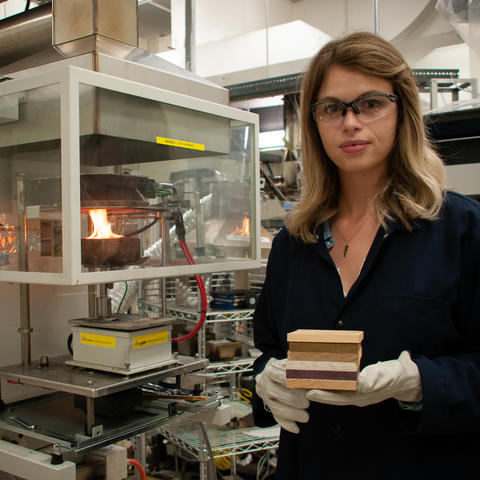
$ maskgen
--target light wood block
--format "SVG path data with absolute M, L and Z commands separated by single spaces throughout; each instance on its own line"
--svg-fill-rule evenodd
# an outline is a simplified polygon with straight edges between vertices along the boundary
M 331 352 L 333 353 L 325 352 L 294 352 L 288 351 L 288 360 L 302 360 L 318 362 L 356 362 L 358 368 L 358 359 L 362 357 L 357 353 L 343 353 Z
M 318 330 L 300 329 L 287 334 L 287 342 L 302 342 L 315 343 L 319 342 L 324 343 L 360 343 L 363 339 L 363 331 L 341 330 Z
M 325 330 L 309 330 L 301 329 L 288 334 L 289 348 L 286 370 L 286 386 L 290 388 L 344 390 L 354 391 L 357 387 L 357 378 L 362 352 L 361 342 L 363 338 L 363 331 Z
M 288 351 L 288 360 L 312 361 L 335 362 L 353 362 L 357 363 L 357 368 L 359 365 L 359 361 L 361 357 L 361 346 L 359 350 L 357 347 L 357 352 L 353 353 L 327 352 L 305 351 L 307 352 Z
M 312 379 L 287 379 L 286 385 L 288 388 L 299 389 L 313 389 L 334 390 L 355 391 L 357 388 L 357 381 L 332 380 Z
M 286 368 L 290 370 L 304 370 L 323 371 L 321 370 L 330 371 L 352 371 L 356 372 L 358 368 L 356 362 L 348 362 L 340 361 L 336 362 L 326 361 L 309 361 L 293 360 L 287 359 Z

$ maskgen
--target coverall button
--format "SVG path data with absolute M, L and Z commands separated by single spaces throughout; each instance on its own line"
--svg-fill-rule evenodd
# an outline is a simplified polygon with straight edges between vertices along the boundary
M 342 426 L 338 424 L 334 424 L 336 425 L 332 425 L 331 430 L 331 431 L 333 434 L 338 436 L 339 435 L 342 433 Z
M 344 324 L 342 320 L 339 320 L 336 324 L 336 328 L 338 329 L 342 329 L 344 328 Z

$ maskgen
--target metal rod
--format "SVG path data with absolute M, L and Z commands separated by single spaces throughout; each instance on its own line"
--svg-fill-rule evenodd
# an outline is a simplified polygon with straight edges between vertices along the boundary
M 135 437 L 133 444 L 134 448 L 134 457 L 140 464 L 145 465 L 146 463 L 146 439 L 145 432 Z M 140 480 L 140 475 L 138 471 L 139 470 L 135 470 L 135 480 Z
M 266 62 L 266 75 L 268 78 L 269 74 L 269 1 L 265 0 L 265 36 Z
M 104 283 L 103 283 L 99 285 L 99 296 L 106 296 L 107 294 L 107 285 Z
M 96 304 L 97 292 L 97 285 L 93 284 L 95 285 L 88 285 L 88 316 L 90 319 L 97 318 Z
M 231 455 L 231 473 L 232 475 L 234 480 L 238 479 L 237 478 L 237 468 L 236 459 L 236 455 Z
M 167 308 L 166 301 L 167 303 L 166 286 L 166 278 L 162 276 L 161 281 L 161 296 L 162 314 L 162 318 L 165 318 L 167 315 Z
M 17 188 L 17 206 L 18 228 L 18 256 L 19 270 L 24 272 L 28 271 L 27 243 L 26 220 L 25 191 L 25 183 L 24 174 L 18 174 L 16 178 Z
M 177 444 L 174 444 L 174 459 L 175 469 L 175 473 L 178 477 L 179 474 L 178 455 L 178 448 Z
M 378 12 L 378 0 L 374 0 L 374 30 L 375 34 L 379 35 L 379 31 Z
M 162 266 L 166 267 L 168 263 L 168 246 L 169 234 L 167 228 L 167 220 L 165 216 L 166 215 L 162 215 L 161 220 L 162 258 Z M 167 315 L 167 305 L 166 278 L 162 276 L 161 281 L 161 294 L 162 316 L 164 319 Z
M 27 239 L 25 201 L 25 180 L 23 174 L 18 174 L 16 178 L 17 184 L 17 204 L 18 226 L 18 253 L 19 271 L 28 272 Z M 19 293 L 20 299 L 20 327 L 18 330 L 21 336 L 21 350 L 22 366 L 31 365 L 31 340 L 30 315 L 30 292 L 28 284 L 20 284 L 20 289 Z
M 205 427 L 204 422 L 199 422 L 200 432 L 200 437 L 199 439 L 201 447 L 206 452 L 207 456 L 207 470 L 208 480 L 215 480 L 217 479 L 215 463 L 214 462 L 214 455 L 208 436 L 208 434 Z
M 29 284 L 20 284 L 20 327 L 18 330 L 21 336 L 21 350 L 22 366 L 31 365 L 31 334 L 32 330 L 30 326 L 30 305 Z
M 107 289 L 107 284 L 99 284 L 99 295 L 96 300 L 96 312 L 98 317 L 103 318 L 111 317 L 112 313 L 111 298 L 109 297 Z
M 145 314 L 145 281 L 143 280 L 138 280 L 138 294 L 137 303 L 138 313 L 142 316 L 146 315 Z
M 87 415 L 86 433 L 88 436 L 92 436 L 92 432 L 95 422 L 94 398 L 89 397 L 85 397 L 86 401 L 86 417 Z
M 195 33 L 195 0 L 185 0 L 185 68 L 191 72 L 195 72 L 196 66 L 196 56 Z
M 200 192 L 195 191 L 195 202 L 196 224 L 196 233 L 197 249 L 200 253 L 205 247 L 205 224 L 203 206 L 201 202 L 200 196 Z

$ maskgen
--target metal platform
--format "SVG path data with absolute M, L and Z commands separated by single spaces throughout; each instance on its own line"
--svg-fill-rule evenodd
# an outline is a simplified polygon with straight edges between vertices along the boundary
M 116 374 L 120 374 L 129 375 L 135 374 L 149 370 L 156 369 L 169 365 L 178 363 L 174 360 L 168 360 L 151 364 L 136 368 L 125 368 L 125 369 L 108 366 L 100 366 L 94 363 L 72 360 L 68 360 L 64 363 L 71 366 L 82 367 L 89 369 L 101 369 L 102 371 L 109 372 Z
M 66 365 L 66 361 L 72 358 L 68 355 L 50 358 L 48 367 L 41 368 L 38 361 L 28 366 L 16 365 L 0 367 L 0 378 L 20 384 L 29 385 L 83 396 L 91 398 L 97 398 L 125 390 L 164 378 L 172 377 L 206 368 L 208 364 L 208 359 L 196 359 L 191 357 L 179 356 L 175 358 L 176 364 L 128 376 L 124 376 L 90 369 Z
M 56 391 L 43 396 L 9 404 L 0 415 L 0 430 L 19 438 L 23 437 L 61 446 L 63 452 L 77 455 L 153 429 L 179 411 L 182 407 L 174 408 L 182 401 L 137 397 L 127 411 L 113 415 L 109 408 L 104 406 L 97 410 L 98 406 L 95 402 L 105 396 L 131 389 L 148 383 L 178 376 L 187 373 L 204 371 L 209 360 L 178 356 L 175 365 L 129 376 L 123 376 L 65 365 L 65 361 L 69 356 L 51 358 L 48 366 L 41 369 L 38 361 L 29 366 L 14 365 L 0 368 L 0 377 L 20 384 L 31 385 Z M 216 404 L 216 398 L 196 403 L 196 408 L 213 408 Z M 85 397 L 83 404 L 79 401 L 78 396 Z
M 45 443 L 50 446 L 43 451 L 51 452 L 51 446 L 58 445 L 65 454 L 69 453 L 75 456 L 157 428 L 164 422 L 183 410 L 182 404 L 189 404 L 188 408 L 198 411 L 215 408 L 218 404 L 218 400 L 215 396 L 203 401 L 189 402 L 182 400 L 174 400 L 143 398 L 126 413 L 118 414 L 114 416 L 106 415 L 99 415 L 95 417 L 96 426 L 91 436 L 86 433 L 86 419 L 89 415 L 80 408 L 73 395 L 65 393 L 56 392 L 44 396 L 13 403 L 8 405 L 4 411 L 0 413 L 0 428 L 3 437 L 8 436 L 14 440 L 22 437 Z M 172 409 L 172 405 L 178 407 Z
M 103 329 L 126 331 L 139 331 L 154 327 L 171 325 L 176 321 L 171 318 L 151 318 L 138 315 L 124 314 L 117 313 L 102 320 L 97 318 L 92 319 L 86 318 L 73 319 L 69 320 L 69 324 L 80 326 L 93 327 Z
M 25 437 L 43 442 L 49 445 L 55 444 L 61 447 L 63 453 L 71 452 L 75 455 L 119 441 L 155 428 L 161 422 L 169 418 L 168 408 L 158 408 L 154 414 L 150 411 L 146 413 L 140 409 L 132 409 L 131 413 L 120 418 L 111 419 L 96 417 L 96 426 L 101 426 L 94 435 L 88 436 L 85 430 L 86 424 L 86 414 L 75 405 L 74 397 L 69 394 L 56 392 L 51 394 L 8 405 L 7 409 L 0 414 L 0 430 L 15 434 L 20 438 Z M 22 428 L 14 419 L 20 419 L 30 426 Z

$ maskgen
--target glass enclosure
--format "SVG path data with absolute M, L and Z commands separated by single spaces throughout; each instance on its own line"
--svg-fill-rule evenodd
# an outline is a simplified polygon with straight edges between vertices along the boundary
M 0 271 L 40 272 L 62 272 L 62 227 L 60 125 L 60 91 L 59 84 L 56 84 L 0 96 Z
M 140 85 L 113 77 L 106 83 L 104 75 L 73 69 L 58 83 L 3 94 L 0 88 L 0 280 L 42 283 L 70 284 L 157 277 L 255 267 L 259 260 L 256 210 L 257 200 L 257 151 L 258 125 L 255 115 L 196 99 L 191 109 L 188 97 L 161 90 Z M 30 277 L 16 275 L 8 277 L 8 272 L 29 272 Z M 99 277 L 92 276 L 92 272 L 103 272 Z M 100 75 L 100 87 L 94 80 Z M 8 86 L 12 91 L 13 80 Z

